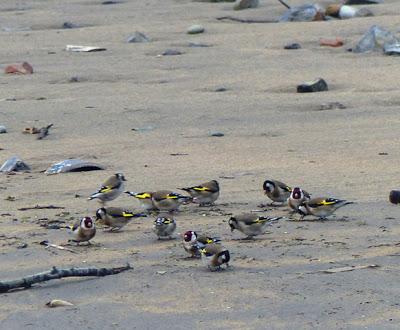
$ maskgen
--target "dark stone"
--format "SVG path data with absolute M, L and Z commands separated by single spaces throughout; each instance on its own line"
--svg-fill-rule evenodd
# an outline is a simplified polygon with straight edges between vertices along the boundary
M 321 78 L 319 78 L 311 82 L 307 82 L 297 86 L 297 92 L 300 93 L 306 93 L 328 91 L 328 86 L 326 82 Z
M 300 49 L 302 48 L 300 44 L 298 43 L 291 43 L 286 45 L 285 44 L 284 49 L 291 50 L 296 49 Z
M 172 49 L 168 49 L 164 51 L 161 55 L 166 56 L 171 56 L 182 55 L 183 53 L 181 51 Z
M 390 193 L 389 198 L 390 202 L 394 204 L 398 204 L 400 201 L 400 191 L 396 190 L 392 190 Z
M 368 4 L 379 4 L 383 3 L 383 0 L 348 0 L 343 4 L 347 5 L 351 5 Z
M 67 22 L 69 21 L 65 22 L 64 22 L 62 26 L 63 29 L 71 29 L 79 27 L 75 24 L 71 22 Z
M 135 33 L 127 38 L 127 42 L 130 43 L 140 43 L 149 42 L 150 40 L 146 35 L 138 31 L 135 32 Z

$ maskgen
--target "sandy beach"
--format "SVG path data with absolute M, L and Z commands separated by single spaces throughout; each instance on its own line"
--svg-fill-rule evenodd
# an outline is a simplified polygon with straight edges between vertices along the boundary
M 135 269 L 113 276 L 56 280 L 1 295 L 0 329 L 246 329 L 397 329 L 400 318 L 397 286 L 400 255 L 398 206 L 388 203 L 389 191 L 398 188 L 400 81 L 399 58 L 378 52 L 355 54 L 345 50 L 354 46 L 371 25 L 381 25 L 398 36 L 400 17 L 400 1 L 386 0 L 383 4 L 367 6 L 375 15 L 371 17 L 316 22 L 247 24 L 217 19 L 222 16 L 276 20 L 286 9 L 277 1 L 260 0 L 259 8 L 233 12 L 231 3 L 208 3 L 185 0 L 125 0 L 113 5 L 102 5 L 100 0 L 20 0 L 0 2 L 1 69 L 0 78 L 0 122 L 9 132 L 0 135 L 0 162 L 17 155 L 33 168 L 29 173 L 0 174 L 1 201 L 0 230 L 0 280 L 12 279 L 57 267 L 110 267 L 131 264 Z M 132 191 L 174 190 L 213 179 L 220 182 L 221 194 L 214 207 L 184 205 L 176 216 L 178 226 L 175 240 L 158 241 L 152 230 L 154 216 L 136 220 L 114 234 L 99 229 L 92 246 L 71 246 L 75 253 L 42 247 L 39 242 L 65 243 L 69 237 L 66 229 L 52 230 L 40 226 L 42 219 L 60 219 L 71 225 L 82 216 L 94 216 L 99 202 L 86 200 L 108 176 L 121 171 L 127 179 L 126 188 Z M 264 180 L 273 178 L 305 189 L 315 196 L 334 197 L 356 202 L 337 211 L 328 221 L 296 221 L 287 207 L 269 207 L 260 215 L 287 216 L 253 241 L 243 241 L 241 233 L 229 231 L 229 216 L 260 209 L 259 204 L 269 202 L 261 189 Z M 189 260 L 181 245 L 181 234 L 190 229 L 220 237 L 231 253 L 231 266 L 227 271 L 209 272 L 198 259 Z M 103 164 L 107 170 L 49 175 L 43 173 L 51 164 L 71 157 Z M 296 85 L 321 77 L 330 87 L 328 92 L 296 94 Z M 34 67 L 33 75 L 7 75 L 2 72 L 6 65 L 27 61 Z M 40 127 L 53 123 L 49 136 L 42 140 L 22 132 L 25 127 Z M 65 52 L 66 45 L 103 46 L 107 51 L 88 53 Z M 109 204 L 139 210 L 137 201 L 124 194 Z M 341 37 L 346 43 L 340 48 L 320 47 L 319 39 Z M 321 271 L 337 267 L 378 265 L 379 267 L 327 274 Z M 53 298 L 73 302 L 73 307 L 48 309 L 44 304 Z M 146 43 L 126 43 L 127 37 L 139 30 L 152 40 Z M 341 102 L 346 109 L 320 110 L 322 103 Z M 38 205 L 55 205 L 65 208 L 22 211 L 18 209 Z M 187 28 L 200 23 L 206 31 L 198 35 L 186 34 Z M 303 48 L 289 51 L 282 48 L 290 42 L 299 42 Z M 181 51 L 181 56 L 156 56 L 169 49 Z M 62 29 L 63 22 L 73 22 L 78 28 Z M 295 7 L 306 2 L 298 0 L 286 1 Z M 190 47 L 190 43 L 203 44 L 209 47 Z M 216 132 L 223 137 L 209 136 Z M 321 1 L 323 7 L 331 2 Z

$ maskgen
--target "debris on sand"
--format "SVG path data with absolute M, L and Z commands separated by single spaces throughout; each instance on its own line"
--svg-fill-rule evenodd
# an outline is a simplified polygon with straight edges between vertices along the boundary
M 31 169 L 29 166 L 18 157 L 16 156 L 14 156 L 10 158 L 5 162 L 3 164 L 0 168 L 0 172 L 11 173 L 9 172 L 26 171 L 30 171 Z
M 98 170 L 102 170 L 106 169 L 102 166 L 98 164 L 81 160 L 79 159 L 67 159 L 52 165 L 52 166 L 45 171 L 45 174 L 49 175 L 62 173 L 73 172 L 78 172 Z
M 257 8 L 259 5 L 259 0 L 239 0 L 234 6 L 234 10 L 241 10 L 251 8 Z
M 144 43 L 152 41 L 143 33 L 136 30 L 134 34 L 129 36 L 126 41 L 128 43 Z
M 70 306 L 74 306 L 74 304 L 70 303 L 70 302 L 58 299 L 54 299 L 46 303 L 46 307 L 47 306 L 51 308 L 60 307 Z
M 353 49 L 353 53 L 363 53 L 375 50 L 383 50 L 391 55 L 391 50 L 399 47 L 399 40 L 389 31 L 377 25 L 373 25 L 364 35 L 361 39 Z
M 66 51 L 77 52 L 91 52 L 106 51 L 106 48 L 99 47 L 95 46 L 89 46 L 71 45 L 67 45 L 65 49 Z
M 334 274 L 335 273 L 346 272 L 356 270 L 371 268 L 372 269 L 380 267 L 379 265 L 373 264 L 369 264 L 371 265 L 367 265 L 349 266 L 336 268 L 326 269 L 328 270 L 323 270 L 317 271 L 320 273 Z
M 318 78 L 313 81 L 309 82 L 306 82 L 302 84 L 297 86 L 297 92 L 300 93 L 306 93 L 328 91 L 328 86 L 324 79 L 320 78 Z
M 24 62 L 21 64 L 13 64 L 6 66 L 5 71 L 6 74 L 32 74 L 33 72 L 33 68 L 28 62 Z

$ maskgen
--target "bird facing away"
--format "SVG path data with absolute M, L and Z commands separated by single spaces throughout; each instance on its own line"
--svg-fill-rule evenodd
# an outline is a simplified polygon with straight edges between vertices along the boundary
M 140 207 L 147 212 L 150 213 L 154 211 L 158 211 L 158 210 L 155 206 L 152 200 L 152 196 L 153 192 L 143 192 L 137 193 L 129 191 L 125 191 L 125 193 L 135 198 L 139 201 Z
M 163 238 L 167 238 L 172 239 L 172 236 L 175 231 L 177 226 L 176 222 L 173 218 L 173 217 L 168 214 L 161 214 L 155 219 L 153 229 L 159 240 Z
M 193 199 L 193 203 L 197 203 L 201 206 L 210 205 L 214 203 L 218 198 L 220 193 L 220 189 L 219 184 L 216 180 L 211 180 L 213 181 L 206 182 L 196 186 L 189 187 L 183 188 L 178 189 L 188 192 Z
M 111 231 L 116 231 L 120 229 L 130 222 L 132 219 L 140 217 L 147 217 L 147 215 L 143 213 L 136 213 L 117 207 L 109 207 L 105 208 L 99 208 L 96 212 L 96 222 L 105 226 L 109 227 Z
M 228 250 L 219 244 L 208 244 L 200 250 L 201 254 L 202 261 L 205 266 L 212 271 L 221 270 L 221 266 L 224 265 L 227 267 L 229 266 L 230 254 Z
M 71 233 L 73 238 L 68 241 L 72 241 L 78 244 L 82 242 L 88 242 L 88 244 L 90 244 L 90 240 L 95 236 L 96 232 L 95 224 L 94 223 L 91 217 L 83 217 L 81 220 L 77 221 L 74 225 L 69 227 L 71 229 Z
M 157 208 L 161 211 L 170 212 L 176 211 L 179 209 L 180 205 L 191 200 L 191 197 L 182 195 L 168 190 L 159 190 L 161 191 L 157 191 L 152 194 L 152 200 L 156 208 Z
M 215 243 L 220 243 L 221 241 L 219 238 L 215 237 L 210 237 L 203 235 L 198 235 L 196 232 L 192 231 L 186 231 L 183 236 L 183 246 L 186 252 L 190 254 L 192 258 L 193 257 L 200 257 L 200 250 L 206 246 L 204 245 Z
M 310 199 L 310 195 L 305 191 L 298 187 L 294 187 L 287 201 L 288 203 L 288 205 L 293 211 L 298 212 L 298 207 L 305 201 Z
M 88 199 L 91 200 L 96 198 L 100 200 L 103 205 L 104 203 L 115 199 L 123 192 L 124 188 L 124 181 L 126 181 L 124 175 L 120 173 L 117 173 L 110 177 L 104 182 L 99 190 L 91 195 Z
M 292 190 L 292 188 L 281 182 L 276 180 L 266 180 L 263 184 L 264 193 L 266 194 L 268 198 L 272 200 L 271 206 L 274 203 L 286 203 L 289 197 Z
M 281 219 L 283 217 L 268 217 L 258 216 L 252 213 L 248 213 L 235 216 L 230 218 L 228 223 L 232 231 L 237 230 L 247 235 L 246 239 L 250 239 L 258 235 L 264 234 L 269 226 Z
M 321 198 L 314 198 L 303 202 L 298 208 L 299 212 L 302 216 L 301 219 L 308 215 L 312 215 L 321 219 L 325 219 L 327 217 L 331 215 L 338 209 L 346 205 L 353 204 L 353 202 L 349 202 L 345 200 L 340 200 L 340 199 L 320 197 Z

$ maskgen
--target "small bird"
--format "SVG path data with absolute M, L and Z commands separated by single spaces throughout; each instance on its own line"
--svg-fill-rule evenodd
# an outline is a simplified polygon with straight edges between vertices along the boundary
M 269 197 L 272 201 L 271 205 L 276 202 L 279 203 L 286 203 L 286 202 L 289 197 L 292 190 L 292 188 L 281 182 L 276 180 L 266 180 L 263 184 L 264 193 Z
M 183 188 L 177 188 L 188 192 L 193 199 L 193 202 L 199 204 L 199 206 L 212 205 L 218 198 L 220 193 L 220 189 L 219 184 L 216 180 L 211 180 L 213 181 L 206 182 L 196 186 Z
M 303 219 L 307 215 L 312 215 L 321 219 L 325 219 L 327 217 L 331 215 L 338 209 L 346 205 L 352 204 L 355 202 L 349 202 L 349 201 L 332 198 L 314 198 L 307 201 L 304 201 L 298 208 L 300 214 L 302 215 L 300 219 Z
M 305 191 L 298 187 L 294 187 L 287 201 L 290 208 L 296 212 L 298 212 L 298 207 L 305 201 L 310 199 L 310 195 Z
M 220 243 L 221 241 L 219 238 L 215 237 L 210 237 L 203 235 L 198 235 L 196 232 L 192 231 L 186 231 L 183 236 L 183 246 L 186 252 L 191 253 L 191 257 L 199 257 L 200 255 L 200 249 L 204 248 L 205 245 L 210 244 L 216 243 Z
M 105 208 L 99 208 L 96 212 L 96 222 L 97 222 L 108 227 L 110 227 L 110 231 L 117 231 L 123 227 L 134 218 L 143 217 L 147 217 L 147 215 L 143 213 L 134 213 L 130 211 L 121 208 L 115 207 L 109 207 Z
M 71 233 L 73 237 L 73 239 L 68 240 L 71 241 L 75 242 L 78 244 L 82 242 L 88 242 L 88 244 L 90 244 L 90 240 L 95 236 L 96 232 L 95 224 L 94 223 L 91 217 L 84 217 L 79 221 L 77 221 L 74 225 L 69 227 L 71 229 Z
M 135 198 L 139 201 L 141 208 L 142 208 L 147 212 L 151 213 L 153 211 L 158 211 L 158 210 L 155 206 L 152 200 L 152 196 L 153 192 L 143 192 L 137 193 L 129 191 L 125 191 L 125 193 Z
M 207 244 L 204 248 L 200 249 L 201 255 L 202 260 L 204 265 L 208 267 L 212 271 L 221 270 L 221 266 L 225 264 L 229 268 L 230 255 L 229 251 L 220 244 Z
M 152 200 L 156 208 L 157 208 L 161 211 L 171 212 L 176 211 L 177 211 L 179 207 L 182 203 L 187 202 L 191 200 L 191 197 L 182 195 L 168 190 L 159 190 L 161 191 L 157 191 L 152 194 Z
M 268 217 L 258 216 L 254 214 L 250 213 L 247 213 L 236 216 L 230 218 L 228 223 L 230 227 L 232 232 L 236 229 L 243 233 L 247 235 L 246 239 L 251 239 L 255 236 L 260 235 L 265 233 L 268 227 L 282 218 L 283 217 Z
M 155 219 L 153 229 L 159 240 L 163 238 L 167 238 L 172 239 L 172 235 L 176 229 L 176 222 L 170 215 L 166 214 L 161 214 Z
M 126 181 L 124 175 L 120 173 L 117 173 L 110 177 L 104 182 L 99 190 L 91 195 L 88 199 L 91 200 L 96 198 L 100 200 L 102 204 L 103 204 L 108 201 L 114 200 L 116 198 L 123 192 L 124 188 L 124 181 Z

